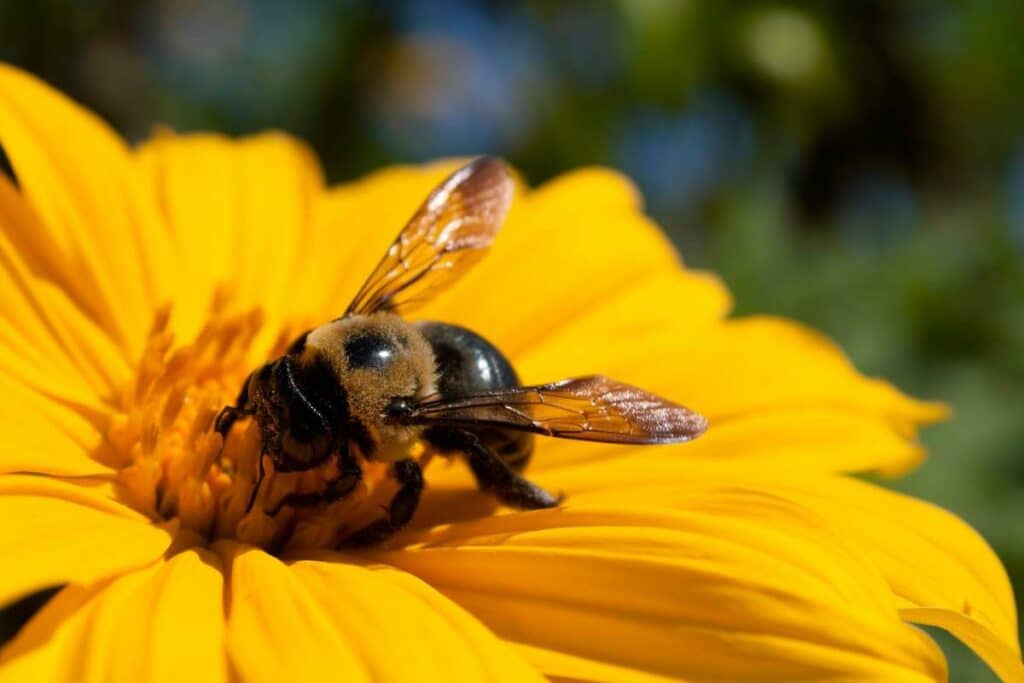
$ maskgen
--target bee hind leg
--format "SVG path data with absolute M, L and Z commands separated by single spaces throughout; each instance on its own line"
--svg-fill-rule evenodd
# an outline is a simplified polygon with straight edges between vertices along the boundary
M 424 484 L 421 466 L 414 459 L 406 459 L 395 462 L 391 467 L 392 475 L 401 486 L 390 502 L 386 510 L 387 516 L 365 527 L 346 538 L 342 543 L 341 547 L 363 547 L 377 543 L 388 538 L 408 524 L 417 509 Z
M 424 433 L 424 438 L 430 444 L 443 451 L 460 453 L 464 455 L 472 471 L 480 489 L 493 495 L 506 505 L 520 509 L 541 509 L 554 507 L 562 500 L 518 474 L 492 450 L 482 443 L 476 435 L 466 430 L 450 428 L 433 428 Z

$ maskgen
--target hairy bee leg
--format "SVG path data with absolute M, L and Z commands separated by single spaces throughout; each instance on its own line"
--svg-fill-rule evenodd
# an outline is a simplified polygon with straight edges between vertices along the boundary
M 338 474 L 333 478 L 324 482 L 324 490 L 319 492 L 299 493 L 295 492 L 285 495 L 267 514 L 272 517 L 277 515 L 284 506 L 297 507 L 308 507 L 321 503 L 330 503 L 342 499 L 351 493 L 362 479 L 363 473 L 357 461 L 346 451 L 338 451 L 337 460 Z
M 374 522 L 351 535 L 342 542 L 342 547 L 359 547 L 373 544 L 385 540 L 410 522 L 418 506 L 419 501 L 424 485 L 421 467 L 415 460 L 407 459 L 396 462 L 392 465 L 392 474 L 401 486 L 388 505 L 386 518 Z
M 480 489 L 493 495 L 508 506 L 520 509 L 540 509 L 555 507 L 560 499 L 516 473 L 495 453 L 480 442 L 474 434 L 464 430 L 448 428 L 435 428 L 427 431 L 424 436 L 428 443 L 443 451 L 463 453 L 466 458 Z
M 250 414 L 250 413 L 241 409 L 236 406 L 229 405 L 222 408 L 215 418 L 214 425 L 214 430 L 218 433 L 225 439 L 236 421 L 240 418 Z

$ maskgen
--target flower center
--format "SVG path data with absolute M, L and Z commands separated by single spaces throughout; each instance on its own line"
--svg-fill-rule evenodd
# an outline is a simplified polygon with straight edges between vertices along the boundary
M 394 485 L 386 478 L 386 465 L 360 460 L 365 475 L 358 488 L 339 502 L 321 502 L 317 495 L 337 472 L 332 458 L 323 466 L 305 472 L 277 473 L 260 451 L 260 429 L 253 419 L 240 420 L 225 440 L 211 428 L 221 408 L 233 403 L 252 366 L 249 352 L 262 324 L 259 311 L 233 316 L 223 315 L 223 302 L 217 301 L 206 325 L 192 344 L 176 347 L 168 326 L 170 309 L 159 312 L 152 328 L 134 385 L 123 399 L 123 412 L 112 421 L 107 433 L 110 452 L 102 456 L 118 469 L 119 493 L 127 503 L 156 521 L 177 521 L 188 545 L 224 538 L 233 538 L 277 552 L 297 547 L 332 547 L 380 513 Z M 271 352 L 280 355 L 298 330 L 285 330 Z M 254 497 L 260 457 L 266 474 Z

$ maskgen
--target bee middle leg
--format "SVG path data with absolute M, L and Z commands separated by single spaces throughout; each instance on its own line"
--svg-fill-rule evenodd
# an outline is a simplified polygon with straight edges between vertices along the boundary
M 506 505 L 520 509 L 541 509 L 555 507 L 560 499 L 520 475 L 470 431 L 452 428 L 434 428 L 424 432 L 424 439 L 433 446 L 443 451 L 461 453 L 465 456 L 480 489 L 493 495 Z
M 370 524 L 346 538 L 342 543 L 342 547 L 360 547 L 370 545 L 385 540 L 408 524 L 417 509 L 424 484 L 421 466 L 414 459 L 406 459 L 395 462 L 391 467 L 392 474 L 401 486 L 386 509 L 386 517 Z

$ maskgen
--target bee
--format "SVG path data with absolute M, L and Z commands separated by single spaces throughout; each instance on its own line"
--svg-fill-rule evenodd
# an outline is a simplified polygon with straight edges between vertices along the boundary
M 696 412 L 637 388 L 599 375 L 580 377 L 524 387 L 510 362 L 494 345 L 475 332 L 447 322 L 408 322 L 399 314 L 451 285 L 484 255 L 504 221 L 513 195 L 513 181 L 503 161 L 485 156 L 457 170 L 434 189 L 405 226 L 342 316 L 299 335 L 282 356 L 251 372 L 236 401 L 218 413 L 213 428 L 225 438 L 238 418 L 253 417 L 260 429 L 261 449 L 256 482 L 246 510 L 252 507 L 264 475 L 264 454 L 277 472 L 309 471 L 334 458 L 337 473 L 318 492 L 289 494 L 281 504 L 305 506 L 340 500 L 356 489 L 363 475 L 358 459 L 388 463 L 388 474 L 399 484 L 382 517 L 350 535 L 345 544 L 357 547 L 382 541 L 409 523 L 415 512 L 425 483 L 419 462 L 409 456 L 413 444 L 421 442 L 433 453 L 464 458 L 480 488 L 514 509 L 553 508 L 560 499 L 522 476 L 533 450 L 534 435 L 625 444 L 657 444 L 690 440 L 704 432 L 708 422 Z

